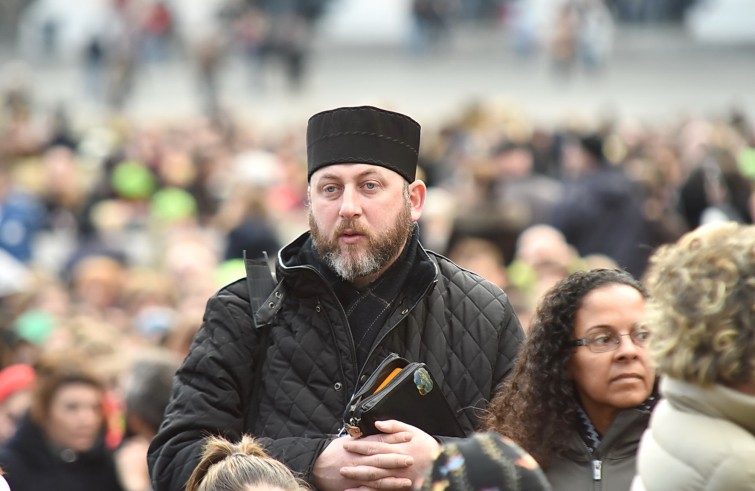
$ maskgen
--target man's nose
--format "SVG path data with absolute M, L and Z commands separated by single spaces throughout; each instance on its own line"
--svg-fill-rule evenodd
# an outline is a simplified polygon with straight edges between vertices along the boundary
M 346 187 L 342 194 L 339 215 L 343 218 L 352 218 L 361 214 L 361 206 L 359 193 L 353 187 Z

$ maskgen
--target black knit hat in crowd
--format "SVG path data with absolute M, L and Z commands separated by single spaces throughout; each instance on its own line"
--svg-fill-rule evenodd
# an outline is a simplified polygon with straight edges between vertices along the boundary
M 433 463 L 432 468 L 422 485 L 421 491 L 474 491 L 487 490 L 510 491 L 551 491 L 551 487 L 541 469 L 534 458 L 511 440 L 496 433 L 478 433 L 469 438 L 451 441 L 443 446 L 440 453 Z
M 309 118 L 307 133 L 308 181 L 314 172 L 325 166 L 342 163 L 364 163 L 377 165 L 393 170 L 402 176 L 406 181 L 413 182 L 415 178 L 420 138 L 420 124 L 406 115 L 369 106 L 360 107 L 343 107 L 318 113 Z

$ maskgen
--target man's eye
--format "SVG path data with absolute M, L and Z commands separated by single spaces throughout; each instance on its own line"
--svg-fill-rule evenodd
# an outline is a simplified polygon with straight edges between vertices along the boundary
M 377 188 L 377 187 L 376 183 L 372 182 L 368 182 L 364 184 L 364 187 L 369 190 L 373 190 Z
M 332 185 L 331 185 L 324 187 L 324 192 L 328 193 L 332 193 L 336 191 L 336 187 Z

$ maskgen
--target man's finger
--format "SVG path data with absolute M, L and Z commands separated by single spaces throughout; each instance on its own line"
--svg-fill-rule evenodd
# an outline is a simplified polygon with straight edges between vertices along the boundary
M 343 446 L 346 450 L 365 455 L 372 455 L 380 453 L 392 453 L 392 445 L 406 443 L 412 440 L 413 436 L 411 433 L 403 432 L 398 433 L 374 435 L 354 440 L 344 442 Z
M 365 485 L 355 488 L 347 489 L 343 491 L 370 491 L 380 489 L 404 489 L 409 490 L 412 486 L 412 482 L 409 478 L 388 477 L 373 482 L 367 483 Z
M 343 466 L 342 469 L 352 469 L 366 466 L 384 469 L 404 469 L 414 464 L 414 460 L 413 457 L 400 454 L 379 454 L 377 455 L 356 459 L 349 465 Z
M 400 432 L 409 432 L 410 434 L 417 430 L 417 428 L 400 421 L 396 420 L 386 420 L 382 421 L 375 421 L 375 427 L 383 433 L 386 434 L 396 434 Z
M 345 467 L 340 469 L 340 473 L 343 477 L 354 480 L 366 483 L 369 482 L 373 482 L 383 478 L 389 477 L 393 474 L 391 470 L 365 465 Z

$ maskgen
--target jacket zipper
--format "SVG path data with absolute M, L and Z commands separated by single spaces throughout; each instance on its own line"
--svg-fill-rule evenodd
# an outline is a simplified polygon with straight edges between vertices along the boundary
M 400 322 L 406 318 L 409 314 L 417 305 L 428 293 L 438 280 L 433 280 L 426 288 L 415 303 L 410 308 L 406 309 L 406 313 L 392 326 L 388 329 L 384 331 L 382 335 L 374 342 L 369 353 L 368 354 L 367 359 L 370 359 L 372 356 L 376 347 L 380 345 L 385 338 L 395 329 Z M 361 371 L 357 379 L 357 385 L 362 374 L 361 375 Z
M 592 460 L 593 479 L 595 482 L 596 490 L 601 488 L 600 484 L 602 480 L 602 460 Z
M 367 356 L 368 361 L 375 351 L 375 347 L 380 345 L 383 341 L 400 322 L 405 319 L 414 308 L 427 294 L 437 281 L 438 280 L 433 280 L 422 293 L 418 298 L 417 302 L 408 309 L 406 314 L 401 319 L 388 329 L 373 343 Z M 349 399 L 347 407 L 354 401 L 354 397 L 359 391 L 359 382 L 361 379 L 364 372 L 364 366 L 357 372 L 357 379 L 354 388 L 354 392 Z M 342 436 L 346 431 L 346 424 L 344 424 L 338 432 L 337 436 Z M 354 339 L 351 340 L 352 354 L 354 355 L 354 359 L 356 362 L 356 349 L 354 346 Z M 341 311 L 345 319 L 346 313 L 341 305 Z M 436 276 L 437 274 L 437 265 L 436 268 Z M 345 322 L 348 326 L 348 321 Z
M 590 459 L 591 463 L 592 478 L 593 482 L 593 487 L 594 491 L 601 491 L 602 487 L 602 469 L 603 461 L 600 459 L 596 459 L 594 453 L 590 451 L 589 447 L 585 444 L 581 437 L 579 439 L 582 445 Z
M 408 309 L 406 314 L 397 322 L 383 333 L 373 344 L 367 357 L 368 361 L 372 356 L 376 347 L 380 345 L 383 340 L 398 324 L 401 320 L 405 319 L 408 315 L 427 294 L 434 286 L 437 282 L 438 266 L 433 261 L 433 266 L 435 270 L 435 279 L 431 281 L 419 297 L 417 301 Z M 355 381 L 353 394 L 349 397 L 346 408 L 351 404 L 359 388 L 359 382 L 363 374 L 364 368 L 359 369 L 356 361 L 357 359 L 356 350 L 351 332 L 349 335 L 351 353 L 358 373 Z M 336 302 L 339 307 L 339 312 L 344 325 L 349 326 L 345 311 L 339 300 L 336 297 Z M 304 269 L 308 269 L 317 275 L 327 287 L 327 283 L 317 269 L 309 266 L 298 266 Z M 345 433 L 346 427 L 344 423 L 336 435 L 340 437 Z M 332 288 L 328 287 L 329 294 L 335 297 L 335 293 L 333 292 Z M 332 323 L 328 322 L 331 329 L 333 329 Z M 322 304 L 318 301 L 318 306 Z

